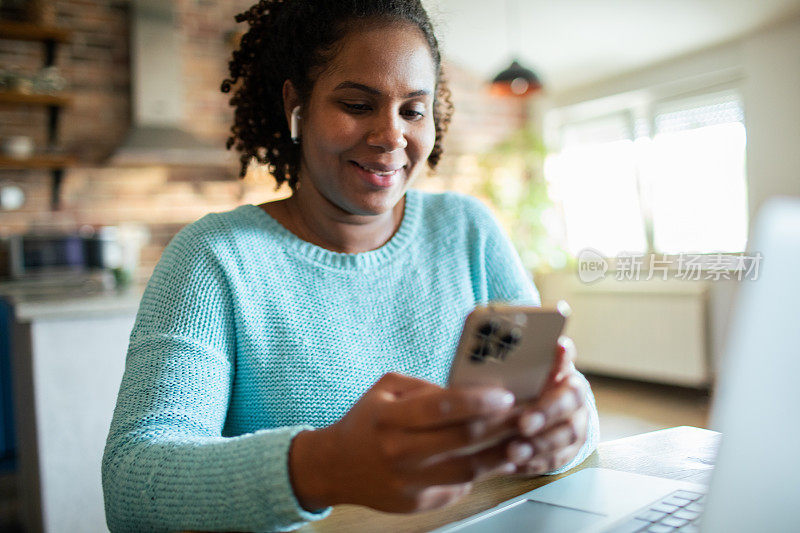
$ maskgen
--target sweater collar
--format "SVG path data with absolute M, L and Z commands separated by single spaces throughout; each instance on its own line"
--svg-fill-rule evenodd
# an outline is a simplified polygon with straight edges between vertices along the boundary
M 251 204 L 242 205 L 239 209 L 244 209 L 262 224 L 266 226 L 275 237 L 278 243 L 291 253 L 302 257 L 316 263 L 343 270 L 363 270 L 382 265 L 396 257 L 412 241 L 420 222 L 421 214 L 422 192 L 410 189 L 406 192 L 403 217 L 397 232 L 382 246 L 374 250 L 354 254 L 334 252 L 318 246 L 301 239 L 288 230 L 271 216 L 258 206 Z

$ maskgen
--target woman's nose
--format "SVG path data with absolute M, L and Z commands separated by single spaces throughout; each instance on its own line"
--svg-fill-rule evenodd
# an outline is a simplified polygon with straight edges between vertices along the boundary
M 385 116 L 377 117 L 367 138 L 367 143 L 371 146 L 378 147 L 387 152 L 391 152 L 400 149 L 404 149 L 408 144 L 405 136 L 405 132 L 401 117 L 395 116 L 389 117 Z

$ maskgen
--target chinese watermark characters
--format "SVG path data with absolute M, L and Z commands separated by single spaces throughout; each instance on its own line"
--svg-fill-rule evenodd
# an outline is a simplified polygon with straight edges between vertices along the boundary
M 757 280 L 763 257 L 760 252 L 747 255 L 718 253 L 714 254 L 703 254 L 681 253 L 677 255 L 620 253 L 614 258 L 605 258 L 599 251 L 586 247 L 578 254 L 578 278 L 585 283 L 591 283 L 604 279 L 609 269 L 617 281 L 634 281 L 658 279 L 677 279 L 685 281 Z

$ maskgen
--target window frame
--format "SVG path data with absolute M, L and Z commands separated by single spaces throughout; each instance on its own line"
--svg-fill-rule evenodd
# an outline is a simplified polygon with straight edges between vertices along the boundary
M 728 69 L 695 79 L 683 80 L 639 90 L 625 92 L 547 109 L 543 114 L 542 127 L 547 154 L 558 154 L 564 147 L 563 131 L 569 126 L 578 125 L 616 115 L 628 114 L 632 142 L 644 137 L 653 140 L 657 132 L 656 119 L 659 108 L 674 102 L 726 92 L 732 92 L 736 94 L 743 113 L 743 126 L 747 129 L 747 112 L 744 99 L 744 77 L 738 69 Z M 646 203 L 647 199 L 641 197 L 642 183 L 639 175 L 636 179 L 645 234 L 646 246 L 645 256 L 658 255 L 677 258 L 679 254 L 666 254 L 655 249 L 654 226 L 652 214 L 648 214 L 642 202 Z M 745 185 L 749 190 L 750 180 L 745 167 Z M 728 253 L 732 255 L 741 255 L 745 250 Z

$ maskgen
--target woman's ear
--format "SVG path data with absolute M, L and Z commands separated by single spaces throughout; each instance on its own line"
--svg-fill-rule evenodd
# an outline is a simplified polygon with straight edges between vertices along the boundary
M 284 83 L 282 89 L 282 93 L 285 115 L 287 121 L 287 125 L 291 128 L 292 122 L 292 113 L 295 108 L 301 104 L 299 96 L 291 81 L 287 79 Z

